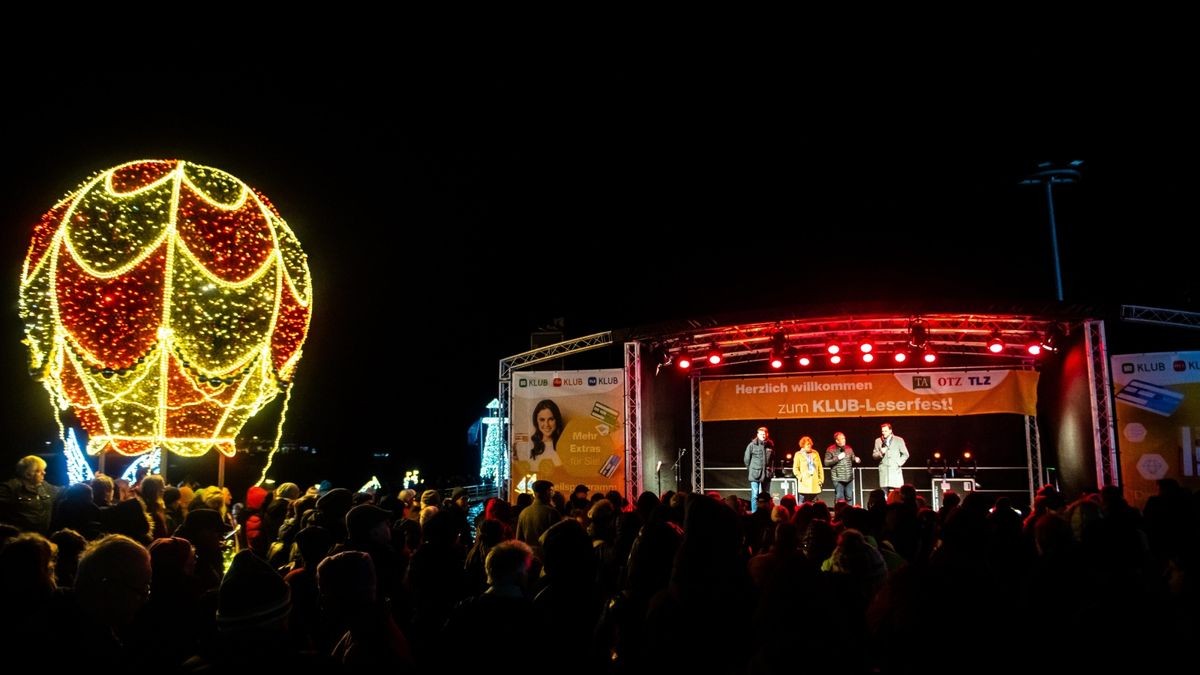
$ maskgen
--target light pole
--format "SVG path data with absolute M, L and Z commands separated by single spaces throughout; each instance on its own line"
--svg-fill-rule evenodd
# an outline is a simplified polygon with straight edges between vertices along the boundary
M 1019 183 L 1023 185 L 1044 185 L 1048 207 L 1048 214 L 1051 234 L 1053 259 L 1057 294 L 1057 301 L 1062 302 L 1064 297 L 1055 218 L 1053 191 L 1053 185 L 1077 183 L 1081 176 L 1080 168 L 1083 164 L 1082 160 L 1072 160 L 1064 165 L 1048 161 L 1039 163 L 1036 171 Z

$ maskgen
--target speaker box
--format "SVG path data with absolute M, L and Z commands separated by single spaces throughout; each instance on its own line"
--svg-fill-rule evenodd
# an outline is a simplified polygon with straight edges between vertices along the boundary
M 791 477 L 773 478 L 771 482 L 770 491 L 777 504 L 781 496 L 788 495 L 796 496 L 797 480 Z
M 942 507 L 942 496 L 945 491 L 952 490 L 957 493 L 960 497 L 964 497 L 968 493 L 975 490 L 976 486 L 975 479 L 971 478 L 933 478 L 931 487 L 932 499 L 932 507 L 935 512 Z

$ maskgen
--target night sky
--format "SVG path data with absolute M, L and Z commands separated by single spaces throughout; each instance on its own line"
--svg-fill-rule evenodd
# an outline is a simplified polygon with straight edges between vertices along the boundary
M 264 46 L 205 61 L 165 60 L 149 66 L 122 65 L 118 76 L 91 68 L 69 75 L 26 69 L 10 74 L 0 206 L 9 302 L 0 322 L 0 378 L 6 391 L 1 472 L 55 434 L 47 397 L 28 375 L 16 302 L 19 269 L 34 221 L 93 171 L 138 158 L 180 158 L 226 170 L 266 193 L 292 227 L 308 254 L 315 285 L 314 317 L 284 437 L 353 459 L 373 448 L 389 448 L 432 472 L 466 471 L 466 429 L 496 392 L 497 359 L 528 348 L 530 331 L 562 317 L 567 336 L 741 309 L 945 299 L 975 303 L 1053 299 L 1054 289 L 1044 192 L 1017 184 L 1041 159 L 1085 159 L 1083 182 L 1059 190 L 1056 201 L 1066 300 L 1200 309 L 1193 252 L 1197 219 L 1196 116 L 1168 68 L 1177 54 L 1120 54 L 1077 60 L 1071 52 L 1013 46 L 979 55 L 964 47 L 885 50 L 855 67 L 841 66 L 850 49 L 819 53 L 643 54 L 617 48 L 582 54 L 549 52 L 519 61 L 488 55 L 457 61 L 447 53 L 388 55 L 377 45 L 337 55 Z

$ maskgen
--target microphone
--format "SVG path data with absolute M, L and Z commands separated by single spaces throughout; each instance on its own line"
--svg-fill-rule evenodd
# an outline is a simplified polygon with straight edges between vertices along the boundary
M 656 472 L 660 471 L 663 462 L 660 459 L 657 463 Z

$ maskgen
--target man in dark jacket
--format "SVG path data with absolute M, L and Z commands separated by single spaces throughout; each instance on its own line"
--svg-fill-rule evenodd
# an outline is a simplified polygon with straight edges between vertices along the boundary
M 855 482 L 854 465 L 861 463 L 861 459 L 855 454 L 853 449 L 846 442 L 846 435 L 838 430 L 834 435 L 834 444 L 830 445 L 826 450 L 823 462 L 824 466 L 832 468 L 830 472 L 835 486 L 835 500 L 845 499 L 851 506 L 856 503 L 854 494 Z
M 35 532 L 45 535 L 49 534 L 53 502 L 60 489 L 45 482 L 46 462 L 36 455 L 30 455 L 20 459 L 16 466 L 16 478 L 0 483 L 0 522 L 5 522 L 28 532 Z
M 772 463 L 774 451 L 773 443 L 768 437 L 768 429 L 764 427 L 759 427 L 755 438 L 747 446 L 744 455 L 744 463 L 748 470 L 748 478 L 750 482 L 750 501 L 752 513 L 757 507 L 757 497 L 760 492 L 769 493 L 770 483 L 772 476 Z

